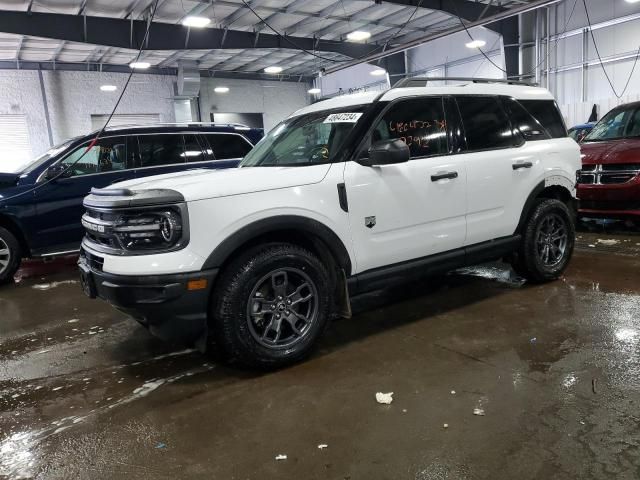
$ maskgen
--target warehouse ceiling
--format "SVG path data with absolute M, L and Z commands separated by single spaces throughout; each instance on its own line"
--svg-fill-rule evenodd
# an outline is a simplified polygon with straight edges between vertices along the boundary
M 282 75 L 310 75 L 326 67 L 435 33 L 460 26 L 459 15 L 469 22 L 525 4 L 534 0 L 497 1 L 493 0 L 393 0 L 389 1 L 351 0 L 226 0 L 203 1 L 183 0 L 159 0 L 147 50 L 143 54 L 143 60 L 150 63 L 154 69 L 176 68 L 181 61 L 195 61 L 201 70 L 216 72 L 258 73 L 268 66 L 276 65 L 282 68 Z M 145 0 L 0 0 L 0 64 L 5 68 L 18 68 L 28 62 L 38 62 L 52 69 L 55 65 L 126 66 L 136 57 L 136 38 L 140 38 L 153 1 Z M 188 16 L 208 17 L 211 21 L 204 29 L 186 28 L 181 22 Z M 356 30 L 369 32 L 372 36 L 363 43 L 350 42 L 345 35 Z M 302 51 L 296 47 L 303 47 L 319 56 Z

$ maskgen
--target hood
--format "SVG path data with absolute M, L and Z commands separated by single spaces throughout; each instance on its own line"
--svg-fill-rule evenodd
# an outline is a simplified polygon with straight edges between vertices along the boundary
M 20 173 L 0 173 L 0 189 L 16 186 L 18 180 L 20 176 Z
M 639 163 L 640 155 L 640 139 L 623 139 L 619 140 L 615 140 L 589 143 L 587 142 L 581 144 L 582 161 L 584 165 L 601 164 L 610 164 Z
M 212 170 L 204 169 L 192 170 L 184 172 L 142 178 L 114 184 L 108 188 L 126 188 L 134 191 L 147 190 L 167 189 L 176 191 L 182 194 L 186 201 L 190 201 L 264 191 L 312 184 L 320 182 L 327 174 L 331 164 L 297 167 L 250 167 Z

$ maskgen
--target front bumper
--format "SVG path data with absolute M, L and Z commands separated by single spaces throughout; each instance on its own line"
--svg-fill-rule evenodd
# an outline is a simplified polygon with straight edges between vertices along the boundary
M 218 273 L 218 269 L 179 274 L 134 276 L 116 275 L 103 272 L 101 268 L 100 257 L 82 250 L 78 261 L 83 289 L 88 296 L 93 298 L 98 297 L 109 302 L 112 306 L 136 319 L 140 323 L 149 329 L 151 333 L 166 341 L 194 345 L 201 350 L 205 350 L 208 327 L 207 319 L 212 286 Z
M 640 179 L 636 179 L 622 184 L 600 185 L 578 184 L 577 189 L 577 195 L 579 199 L 578 213 L 581 217 L 600 218 L 640 219 Z

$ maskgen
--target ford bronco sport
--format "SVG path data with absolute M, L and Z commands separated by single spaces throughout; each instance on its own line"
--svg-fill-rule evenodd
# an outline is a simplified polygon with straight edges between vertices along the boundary
M 554 99 L 547 90 L 525 85 L 473 81 L 457 86 L 428 87 L 425 79 L 411 79 L 386 92 L 340 96 L 305 107 L 279 124 L 245 157 L 238 168 L 216 171 L 194 171 L 125 182 L 86 196 L 83 221 L 86 231 L 79 263 L 83 288 L 90 297 L 99 297 L 132 316 L 162 338 L 190 342 L 204 350 L 209 345 L 232 360 L 258 367 L 275 367 L 304 358 L 318 341 L 331 316 L 349 316 L 349 296 L 480 262 L 508 257 L 516 271 L 534 283 L 556 279 L 568 264 L 574 245 L 574 205 L 576 174 L 580 167 L 579 147 L 568 135 Z

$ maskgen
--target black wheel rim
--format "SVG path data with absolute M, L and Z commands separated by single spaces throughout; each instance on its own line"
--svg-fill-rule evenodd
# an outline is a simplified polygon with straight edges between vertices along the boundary
M 11 253 L 8 244 L 0 237 L 0 273 L 3 273 L 8 267 L 10 263 L 11 259 Z
M 536 251 L 539 261 L 546 267 L 554 267 L 561 263 L 565 257 L 567 251 L 568 239 L 568 231 L 566 222 L 563 218 L 556 214 L 549 214 L 543 218 L 538 227 L 536 237 Z
M 285 268 L 272 271 L 260 279 L 253 288 L 247 306 L 247 320 L 249 329 L 253 337 L 261 346 L 271 349 L 290 348 L 303 340 L 309 333 L 318 316 L 318 296 L 316 286 L 307 274 L 301 270 L 293 268 Z

